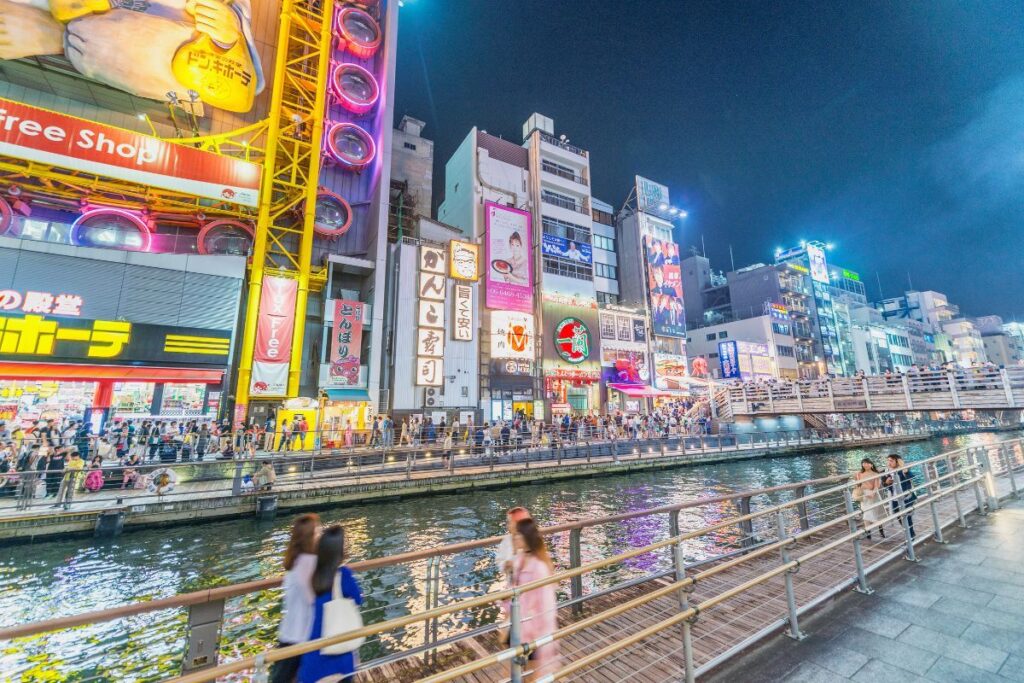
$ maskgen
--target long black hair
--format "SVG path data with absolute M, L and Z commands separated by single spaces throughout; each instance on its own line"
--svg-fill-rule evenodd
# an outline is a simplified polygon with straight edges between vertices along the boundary
M 881 474 L 874 462 L 869 458 L 865 458 L 861 460 L 861 465 L 865 464 L 869 464 L 872 472 L 876 474 Z M 862 470 L 863 472 L 863 467 Z
M 335 575 L 344 560 L 344 534 L 343 527 L 337 523 L 326 528 L 320 537 L 317 552 L 317 564 L 312 577 L 312 587 L 315 594 L 325 593 L 332 589 Z

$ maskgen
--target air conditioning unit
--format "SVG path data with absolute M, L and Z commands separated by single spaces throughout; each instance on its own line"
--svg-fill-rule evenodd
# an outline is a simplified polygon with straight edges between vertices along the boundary
M 437 388 L 433 387 L 429 387 L 426 391 L 426 395 L 429 397 L 433 397 L 437 395 L 439 393 L 438 392 Z
M 428 397 L 425 402 L 426 407 L 434 407 L 437 405 L 438 401 L 439 400 L 435 397 Z

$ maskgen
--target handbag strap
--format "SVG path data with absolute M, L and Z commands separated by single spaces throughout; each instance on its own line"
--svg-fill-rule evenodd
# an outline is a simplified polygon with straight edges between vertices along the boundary
M 341 574 L 340 569 L 335 572 L 332 588 L 332 600 L 336 600 L 340 599 L 344 597 L 342 592 L 341 585 Z

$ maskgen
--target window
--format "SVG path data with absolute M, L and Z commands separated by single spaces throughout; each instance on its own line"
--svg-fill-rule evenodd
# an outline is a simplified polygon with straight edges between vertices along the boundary
M 593 271 L 589 265 L 547 256 L 543 257 L 543 269 L 545 273 L 560 275 L 577 279 L 592 280 L 593 276 Z
M 599 235 L 593 235 L 593 245 L 594 247 L 608 251 L 615 251 L 615 239 Z
M 551 204 L 574 211 L 580 210 L 575 199 L 571 197 L 554 192 L 546 189 L 542 191 L 542 201 Z
M 576 173 L 574 169 L 552 161 L 545 159 L 542 162 L 542 170 L 582 184 L 584 182 L 582 176 Z
M 706 341 L 713 341 L 717 338 L 715 333 L 708 333 L 710 334 L 706 334 Z
M 786 336 L 789 336 L 789 324 L 773 322 L 772 325 L 772 329 L 774 333 Z
M 600 263 L 594 263 L 595 270 L 594 271 L 597 276 L 612 279 L 617 279 L 617 268 L 611 265 Z
M 780 345 L 776 345 L 776 349 L 777 353 L 780 357 L 794 357 L 794 351 L 793 347 L 789 346 Z
M 595 222 L 610 226 L 614 226 L 614 217 L 611 213 L 603 211 L 599 209 L 592 209 L 592 217 Z
M 728 336 L 728 332 L 726 331 L 722 331 L 718 333 L 718 339 L 726 339 Z
M 418 147 L 413 143 L 408 142 L 404 142 L 403 145 L 405 149 L 407 149 L 415 151 Z
M 543 232 L 570 240 L 579 243 L 591 243 L 592 237 L 591 232 L 588 228 L 571 223 L 546 216 L 542 217 Z
M 597 299 L 599 303 L 610 304 L 615 304 L 619 303 L 619 296 L 616 294 L 598 291 L 597 294 Z

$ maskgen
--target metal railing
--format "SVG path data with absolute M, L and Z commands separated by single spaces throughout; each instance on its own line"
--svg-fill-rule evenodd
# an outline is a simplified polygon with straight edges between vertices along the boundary
M 1024 450 L 1020 439 L 989 446 L 956 450 L 907 464 L 920 472 L 919 479 L 884 502 L 884 518 L 867 525 L 853 503 L 856 483 L 843 475 L 724 495 L 548 527 L 542 531 L 553 541 L 568 534 L 569 563 L 549 578 L 518 587 L 488 592 L 488 587 L 450 588 L 446 594 L 475 595 L 443 604 L 439 601 L 441 579 L 456 581 L 440 568 L 445 561 L 492 546 L 501 539 L 493 537 L 351 564 L 359 573 L 400 564 L 427 563 L 425 608 L 338 636 L 273 650 L 177 677 L 175 683 L 195 683 L 242 671 L 263 670 L 269 663 L 356 637 L 378 638 L 420 624 L 425 634 L 423 645 L 364 662 L 363 671 L 415 662 L 414 670 L 441 649 L 458 649 L 461 641 L 475 638 L 472 659 L 439 666 L 425 681 L 447 681 L 493 666 L 507 666 L 512 680 L 520 680 L 529 654 L 553 642 L 567 643 L 576 636 L 598 646 L 537 680 L 561 680 L 626 655 L 632 645 L 682 626 L 681 640 L 672 646 L 683 662 L 679 673 L 690 680 L 782 626 L 798 638 L 800 615 L 850 585 L 869 592 L 868 574 L 902 554 L 913 560 L 926 535 L 943 541 L 943 528 L 954 522 L 965 526 L 965 515 L 974 510 L 984 514 L 997 508 L 1001 491 L 1018 496 L 1017 478 L 1024 470 Z M 0 630 L 0 641 L 186 606 L 191 614 L 224 611 L 224 600 L 277 587 L 281 577 L 265 579 Z M 568 586 L 567 597 L 557 608 L 577 616 L 556 631 L 532 642 L 517 642 L 522 615 L 518 607 L 522 594 L 546 585 Z M 631 525 L 635 520 L 667 518 L 666 538 L 651 542 L 625 544 L 629 549 L 587 562 L 583 533 L 597 527 Z M 614 641 L 606 643 L 586 629 L 612 620 L 628 611 L 643 628 L 632 633 L 617 632 Z M 510 628 L 511 643 L 480 656 L 480 634 L 502 625 Z M 492 610 L 505 600 L 511 601 L 506 619 L 483 626 L 466 627 L 481 610 Z M 738 627 L 731 615 L 714 608 L 733 599 L 746 599 L 749 609 Z M 684 532 L 684 521 L 702 508 L 721 520 Z M 899 533 L 875 541 L 870 533 L 895 524 Z M 694 550 L 712 546 L 719 552 L 697 559 Z M 721 519 L 723 506 L 734 506 L 737 513 Z M 589 605 L 591 613 L 582 619 L 581 605 Z M 912 514 L 920 513 L 915 537 Z M 216 654 L 202 664 L 216 663 Z

